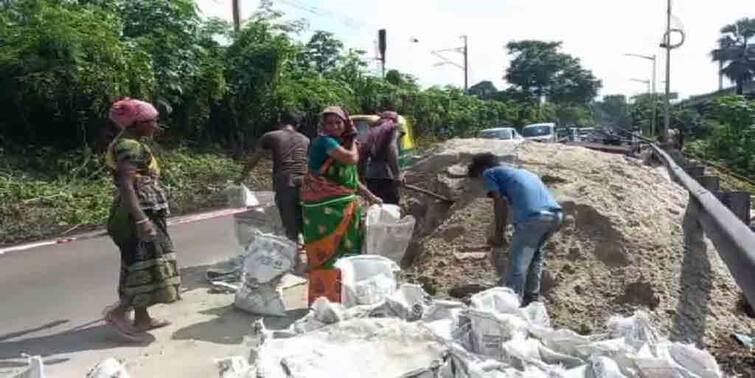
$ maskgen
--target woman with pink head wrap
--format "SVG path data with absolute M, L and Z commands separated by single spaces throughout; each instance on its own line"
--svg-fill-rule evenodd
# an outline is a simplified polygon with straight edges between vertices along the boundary
M 145 140 L 151 138 L 158 129 L 158 112 L 152 104 L 140 100 L 125 98 L 115 102 L 110 109 L 109 118 L 121 131 L 108 148 L 106 162 L 113 176 L 118 191 L 113 203 L 107 225 L 108 233 L 120 250 L 121 256 L 121 272 L 118 288 L 119 302 L 107 310 L 105 318 L 125 339 L 142 341 L 145 331 L 169 325 L 168 321 L 151 318 L 146 308 L 155 304 L 172 302 L 179 298 L 180 281 L 174 248 L 167 231 L 166 218 L 169 212 L 167 199 L 159 181 L 159 167 L 156 159 Z M 132 309 L 135 313 L 134 322 L 130 323 L 126 314 Z
M 110 120 L 121 129 L 125 129 L 139 123 L 154 120 L 156 121 L 159 114 L 156 108 L 151 104 L 147 102 L 135 99 L 125 98 L 115 102 L 111 107 L 109 114 Z

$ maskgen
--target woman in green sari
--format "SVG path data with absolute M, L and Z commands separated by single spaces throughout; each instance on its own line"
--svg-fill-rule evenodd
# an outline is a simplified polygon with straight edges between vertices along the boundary
M 322 114 L 322 133 L 310 145 L 309 172 L 304 181 L 301 191 L 303 219 L 303 233 L 308 262 L 310 269 L 310 302 L 322 295 L 333 301 L 340 302 L 340 273 L 332 267 L 339 258 L 360 253 L 363 239 L 362 218 L 362 211 L 358 201 L 358 195 L 362 195 L 371 203 L 381 203 L 380 199 L 371 193 L 359 180 L 357 164 L 359 157 L 355 140 L 356 132 L 347 113 L 339 107 L 327 107 Z
M 119 302 L 106 310 L 105 318 L 124 338 L 134 341 L 141 341 L 145 331 L 169 325 L 169 321 L 152 318 L 146 309 L 155 304 L 173 302 L 179 298 L 180 279 L 173 246 L 167 231 L 166 218 L 168 214 L 168 202 L 159 181 L 159 169 L 157 161 L 145 141 L 153 136 L 158 129 L 158 111 L 150 103 L 128 98 L 114 102 L 110 112 L 110 119 L 121 129 L 121 133 L 115 138 L 108 148 L 106 159 L 118 190 L 111 211 L 107 227 L 109 234 L 120 250 L 121 263 L 120 278 L 118 288 Z M 132 308 L 135 314 L 133 324 L 128 319 L 127 314 Z

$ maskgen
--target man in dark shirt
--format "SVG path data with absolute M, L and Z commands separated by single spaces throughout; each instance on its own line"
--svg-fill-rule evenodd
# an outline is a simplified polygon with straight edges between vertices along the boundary
M 285 114 L 281 117 L 280 128 L 263 135 L 258 142 L 258 147 L 253 155 L 248 159 L 241 176 L 241 181 L 246 177 L 264 155 L 263 150 L 271 151 L 273 159 L 273 182 L 275 194 L 275 201 L 279 211 L 280 217 L 288 238 L 293 241 L 298 241 L 302 223 L 302 215 L 299 196 L 299 189 L 302 180 L 307 171 L 307 156 L 309 145 L 309 139 L 297 131 L 304 117 L 301 113 L 293 111 Z
M 404 134 L 399 124 L 398 113 L 391 111 L 387 111 L 380 114 L 380 118 L 375 125 L 371 126 L 367 134 L 367 140 L 360 153 L 360 165 L 364 165 L 364 176 L 366 184 L 369 190 L 381 199 L 384 203 L 398 205 L 400 201 L 399 188 L 403 180 L 403 174 L 400 170 L 399 161 L 399 140 Z

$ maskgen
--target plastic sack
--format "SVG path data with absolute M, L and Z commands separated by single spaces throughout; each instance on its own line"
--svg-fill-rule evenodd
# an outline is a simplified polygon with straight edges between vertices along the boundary
M 460 302 L 453 301 L 435 300 L 424 312 L 421 321 L 437 336 L 447 341 L 453 341 L 453 333 L 459 322 L 459 316 L 465 306 Z
M 523 308 L 518 309 L 519 316 L 526 320 L 531 327 L 534 326 L 548 328 L 552 325 L 544 303 L 540 302 L 532 302 L 527 306 Z
M 111 357 L 104 360 L 100 362 L 96 365 L 87 373 L 86 378 L 128 378 L 130 377 L 124 366 L 116 359 Z
M 257 197 L 244 185 L 229 185 L 225 190 L 229 206 L 235 208 L 250 207 L 259 205 L 260 203 Z
M 233 356 L 221 359 L 216 359 L 215 363 L 218 368 L 219 376 L 221 378 L 256 378 L 256 370 L 251 366 L 249 364 L 245 358 L 240 356 Z
M 236 291 L 234 301 L 234 305 L 240 309 L 254 314 L 276 316 L 286 316 L 285 306 L 280 293 L 277 289 L 278 279 L 267 283 L 255 286 L 245 284 Z
M 611 317 L 607 323 L 607 327 L 609 332 L 609 337 L 614 338 L 623 337 L 627 344 L 637 349 L 646 344 L 654 345 L 658 343 L 659 335 L 652 325 L 648 314 L 642 311 L 636 311 L 634 315 L 630 317 L 625 317 L 617 316 Z
M 409 321 L 419 320 L 423 316 L 425 309 L 429 307 L 432 302 L 432 298 L 424 291 L 420 285 L 412 284 L 402 284 L 397 291 L 386 298 L 387 306 L 400 318 Z
M 245 285 L 254 286 L 272 281 L 274 279 L 282 276 L 293 268 L 297 252 L 297 245 L 286 238 L 268 234 L 257 233 L 253 242 L 246 248 L 246 256 L 243 263 L 242 281 Z
M 469 348 L 472 352 L 500 360 L 505 359 L 506 354 L 503 348 L 503 343 L 512 339 L 517 338 L 524 339 L 527 334 L 527 323 L 522 319 L 517 316 L 506 314 L 498 314 L 487 311 L 481 311 L 474 309 L 469 309 L 462 315 L 469 320 Z
M 342 288 L 341 302 L 346 308 L 358 305 L 369 305 L 377 303 L 394 293 L 397 287 L 395 273 L 400 270 L 397 264 L 386 257 L 371 255 L 360 255 L 340 259 L 335 263 L 335 267 L 341 270 Z
M 347 320 L 307 333 L 283 339 L 267 339 L 260 347 L 257 363 L 259 376 L 270 378 L 303 377 L 318 378 L 347 377 L 377 378 L 388 377 L 416 377 L 441 364 L 447 351 L 447 347 L 437 340 L 431 332 L 418 323 L 412 323 L 393 318 L 381 319 L 368 318 Z
M 238 247 L 238 254 L 243 255 L 245 251 L 259 233 L 277 235 L 281 236 L 285 234 L 277 208 L 273 205 L 265 205 L 234 215 L 235 231 Z
M 520 307 L 520 301 L 516 293 L 509 288 L 499 287 L 495 287 L 473 295 L 470 299 L 471 306 L 477 310 L 488 311 L 495 313 L 506 314 L 514 314 L 518 312 Z
M 626 378 L 626 376 L 622 373 L 618 363 L 610 358 L 602 356 L 599 356 L 591 358 L 591 367 L 595 378 Z
M 673 343 L 668 346 L 668 352 L 675 362 L 693 374 L 702 378 L 717 378 L 722 376 L 720 369 L 714 357 L 709 352 L 699 349 L 692 345 L 677 343 Z
M 365 221 L 366 233 L 365 231 L 364 254 L 384 256 L 399 264 L 400 264 L 407 249 L 411 239 L 416 221 L 412 215 L 401 218 L 400 209 L 397 205 L 373 205 L 368 209 Z
M 12 376 L 14 378 L 46 378 L 45 367 L 41 356 L 30 356 L 24 354 L 27 358 L 28 366 L 25 370 L 16 375 Z

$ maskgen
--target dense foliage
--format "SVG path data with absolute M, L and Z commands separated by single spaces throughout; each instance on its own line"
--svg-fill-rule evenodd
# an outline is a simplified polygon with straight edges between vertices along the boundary
M 488 88 L 484 96 L 470 96 L 455 88 L 420 89 L 413 77 L 391 70 L 385 80 L 369 74 L 362 51 L 345 50 L 343 43 L 330 33 L 318 31 L 304 44 L 294 38 L 301 30 L 300 23 L 285 23 L 267 1 L 237 34 L 223 21 L 200 19 L 193 0 L 152 1 L 148 0 L 19 0 L 0 4 L 0 112 L 9 116 L 0 120 L 0 131 L 5 141 L 72 149 L 90 146 L 97 149 L 103 146 L 107 107 L 120 96 L 144 98 L 158 105 L 162 123 L 169 126 L 167 137 L 188 145 L 246 146 L 263 132 L 274 126 L 280 112 L 293 107 L 308 112 L 308 132 L 314 133 L 317 112 L 330 103 L 344 106 L 353 113 L 368 113 L 392 107 L 414 120 L 418 134 L 433 138 L 470 134 L 480 129 L 505 124 L 520 125 L 532 121 L 553 120 L 557 112 L 542 108 L 537 100 Z M 560 114 L 568 113 L 574 102 L 585 104 L 596 94 L 598 82 L 571 57 L 555 51 L 558 64 L 549 76 L 548 94 L 556 101 L 570 104 Z M 516 61 L 526 65 L 527 56 L 520 56 Z
M 711 129 L 709 138 L 701 138 L 690 145 L 690 150 L 706 158 L 724 162 L 731 167 L 750 176 L 755 176 L 755 101 L 746 99 L 741 96 L 730 96 L 716 99 L 708 111 L 707 120 Z

